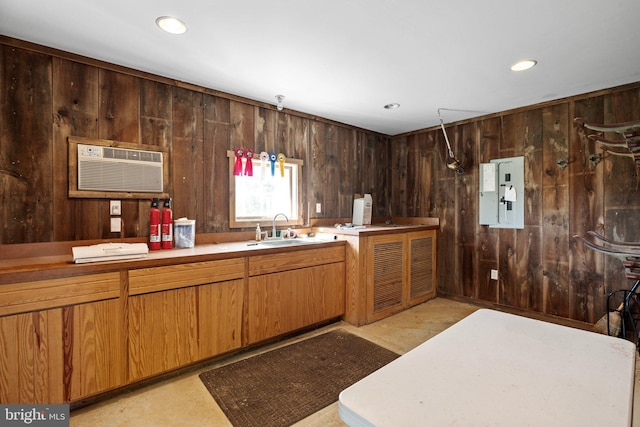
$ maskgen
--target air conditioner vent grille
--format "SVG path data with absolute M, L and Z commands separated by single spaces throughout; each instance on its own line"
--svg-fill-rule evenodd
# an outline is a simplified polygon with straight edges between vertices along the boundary
M 140 192 L 163 193 L 163 164 L 162 153 L 149 151 L 127 149 L 97 146 L 82 145 L 78 144 L 78 190 L 126 192 Z

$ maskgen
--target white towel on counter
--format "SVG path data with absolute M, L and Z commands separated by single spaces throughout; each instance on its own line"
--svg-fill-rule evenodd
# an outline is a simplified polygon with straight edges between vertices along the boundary
M 96 245 L 73 247 L 72 250 L 74 263 L 83 263 L 141 258 L 148 256 L 148 246 L 144 243 L 105 243 Z

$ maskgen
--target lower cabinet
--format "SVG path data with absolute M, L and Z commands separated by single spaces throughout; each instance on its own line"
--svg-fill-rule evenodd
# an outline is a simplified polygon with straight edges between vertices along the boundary
M 129 366 L 128 381 L 134 381 L 175 369 L 206 358 L 239 348 L 241 343 L 242 306 L 243 280 L 234 280 L 133 296 L 129 298 Z
M 343 315 L 345 310 L 345 247 L 334 245 L 326 248 L 272 253 L 262 255 L 134 269 L 23 282 L 0 284 L 0 404 L 52 404 L 78 401 L 279 335 Z
M 249 261 L 249 281 L 247 291 L 246 326 L 246 343 L 251 344 L 306 327 L 323 321 L 342 316 L 345 310 L 345 278 L 344 247 L 322 249 L 315 249 L 286 254 L 252 257 Z
M 366 245 L 366 272 L 367 300 L 366 319 L 367 323 L 381 319 L 434 297 L 436 292 L 436 243 L 435 230 L 429 230 L 405 233 L 389 234 L 368 237 Z
M 244 258 L 159 267 L 129 271 L 128 368 L 128 381 L 135 381 L 175 369 L 206 358 L 239 348 L 242 344 L 241 336 L 244 281 Z
M 105 273 L 3 285 L 0 290 L 0 404 L 23 403 L 62 403 L 76 400 L 125 385 L 123 333 L 122 325 L 123 313 L 120 298 L 120 273 Z
M 247 344 L 251 344 L 330 319 L 341 316 L 344 312 L 344 263 L 340 263 L 306 268 L 284 272 L 251 277 L 248 286 L 247 325 Z
M 63 331 L 63 323 L 62 308 L 5 316 L 0 318 L 0 404 L 31 403 L 35 404 L 58 403 L 64 403 L 64 390 Z

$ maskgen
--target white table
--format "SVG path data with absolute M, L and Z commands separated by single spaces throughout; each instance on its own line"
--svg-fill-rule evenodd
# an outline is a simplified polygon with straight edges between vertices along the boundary
M 629 426 L 631 422 L 635 363 L 635 346 L 629 341 L 491 310 L 481 309 L 377 371 L 341 392 L 339 399 L 339 415 L 349 426 L 435 426 L 563 426 Z

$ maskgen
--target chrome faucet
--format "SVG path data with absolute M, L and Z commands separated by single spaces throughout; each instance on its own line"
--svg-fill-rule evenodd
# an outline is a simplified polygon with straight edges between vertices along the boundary
M 276 236 L 276 220 L 278 216 L 284 216 L 285 219 L 288 224 L 288 217 L 283 213 L 279 213 L 275 215 L 273 219 L 272 230 L 272 238 L 275 238 Z

